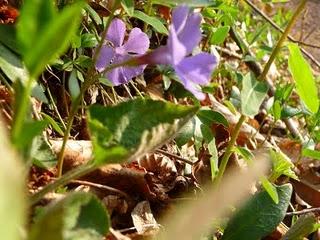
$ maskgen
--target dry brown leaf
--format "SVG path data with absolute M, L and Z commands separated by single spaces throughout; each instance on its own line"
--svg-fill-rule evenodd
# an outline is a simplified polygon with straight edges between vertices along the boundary
M 290 179 L 290 180 L 293 185 L 295 191 L 301 199 L 313 207 L 320 207 L 320 191 L 317 189 L 311 184 L 303 180 L 298 181 L 293 179 Z
M 139 234 L 143 234 L 150 231 L 154 233 L 158 231 L 159 227 L 157 222 L 154 217 L 151 211 L 150 205 L 148 201 L 143 201 L 138 203 L 131 213 L 131 218 L 132 216 L 133 223 L 138 233 Z

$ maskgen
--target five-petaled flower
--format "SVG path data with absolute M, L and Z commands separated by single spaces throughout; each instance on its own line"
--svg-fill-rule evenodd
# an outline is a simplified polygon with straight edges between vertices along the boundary
M 141 62 L 156 64 L 162 64 L 171 65 L 182 82 L 185 88 L 195 95 L 199 100 L 203 100 L 206 96 L 202 93 L 200 85 L 206 85 L 210 82 L 211 74 L 214 69 L 217 65 L 218 61 L 216 57 L 208 53 L 203 52 L 193 56 L 191 54 L 195 47 L 200 43 L 201 39 L 200 25 L 202 18 L 200 14 L 191 12 L 189 8 L 183 5 L 174 9 L 172 16 L 172 23 L 169 28 L 169 34 L 167 44 L 157 49 L 150 54 L 141 57 Z
M 122 20 L 118 19 L 114 19 L 111 23 L 109 27 L 106 35 L 105 42 L 101 48 L 97 62 L 95 66 L 99 72 L 103 72 L 105 68 L 113 64 L 118 64 L 129 60 L 130 58 L 142 55 L 148 50 L 149 46 L 149 41 L 148 36 L 144 33 L 138 28 L 133 28 L 129 34 L 127 41 L 124 43 L 126 28 L 125 24 Z M 141 74 L 146 66 L 147 65 L 141 65 L 137 66 L 124 66 L 118 67 L 106 72 L 106 76 L 115 86 L 127 83 L 129 81 L 133 78 Z

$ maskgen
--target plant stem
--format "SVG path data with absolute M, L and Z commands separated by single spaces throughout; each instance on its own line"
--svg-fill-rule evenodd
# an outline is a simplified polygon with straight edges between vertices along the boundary
M 290 32 L 299 15 L 303 10 L 307 0 L 301 0 L 301 1 L 294 13 L 284 32 L 273 49 L 272 53 L 261 74 L 258 79 L 261 81 L 265 80 L 268 73 L 272 64 L 280 50 L 283 44 Z M 242 125 L 245 121 L 246 120 L 246 116 L 242 114 L 239 119 L 233 131 L 231 136 L 231 140 L 229 142 L 220 164 L 218 173 L 214 183 L 215 183 L 216 187 L 220 182 L 224 174 L 227 164 L 232 153 L 232 150 L 235 144 L 239 134 Z
M 280 50 L 283 44 L 287 38 L 298 17 L 303 10 L 307 1 L 308 0 L 301 0 L 300 4 L 299 5 L 295 11 L 286 28 L 278 41 L 276 46 L 274 48 L 270 57 L 263 70 L 263 71 L 259 77 L 259 80 L 264 81 L 269 70 L 276 57 Z
M 42 189 L 38 192 L 31 196 L 29 201 L 30 205 L 32 205 L 36 203 L 40 200 L 48 193 L 54 190 L 60 186 L 64 185 L 71 181 L 72 180 L 80 177 L 94 170 L 95 166 L 92 164 L 87 164 L 76 168 L 70 171 L 64 175 L 53 182 L 47 185 Z
M 98 59 L 101 50 L 109 27 L 113 18 L 113 13 L 120 1 L 118 1 L 120 0 L 116 1 L 112 7 L 111 13 L 107 21 L 105 28 L 103 32 L 98 46 L 93 56 L 93 67 L 89 69 L 87 76 L 87 79 L 81 87 L 80 92 L 78 96 L 74 101 L 72 104 L 70 112 L 68 117 L 66 129 L 63 139 L 63 141 L 61 149 L 58 156 L 57 167 L 57 178 L 61 177 L 62 173 L 64 158 L 64 154 L 66 146 L 67 141 L 69 137 L 73 122 L 79 108 L 84 95 L 89 86 L 95 82 L 96 76 L 94 67 Z M 108 70 L 112 69 L 112 67 L 111 66 Z
M 57 177 L 61 177 L 62 173 L 65 148 L 66 148 L 67 141 L 69 137 L 70 133 L 73 123 L 75 117 L 77 113 L 84 95 L 86 91 L 89 87 L 94 81 L 95 77 L 94 78 L 94 74 L 90 74 L 91 78 L 84 82 L 84 83 L 81 87 L 79 95 L 77 97 L 72 104 L 70 112 L 68 118 L 65 133 L 63 137 L 63 140 L 61 149 L 58 156 L 57 165 Z
M 245 115 L 241 115 L 234 129 L 227 147 L 220 164 L 219 169 L 217 176 L 215 180 L 215 185 L 218 185 L 220 182 L 222 178 L 224 173 L 229 159 L 232 153 L 232 150 L 235 144 L 240 131 L 242 125 L 245 121 L 246 120 L 246 116 Z
M 32 88 L 33 80 L 35 80 L 31 77 L 29 77 L 23 89 L 22 87 L 22 94 L 19 99 L 16 97 L 14 120 L 13 122 L 11 136 L 12 143 L 15 143 L 19 137 L 22 137 L 21 134 L 25 120 L 27 115 L 30 102 L 30 97 Z M 15 94 L 16 94 L 17 97 L 17 91 Z

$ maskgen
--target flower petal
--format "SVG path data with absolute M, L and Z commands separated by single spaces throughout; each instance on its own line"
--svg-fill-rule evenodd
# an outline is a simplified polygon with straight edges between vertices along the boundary
M 120 68 L 116 68 L 112 70 L 111 71 L 106 73 L 106 77 L 111 81 L 114 86 L 116 86 L 126 83 L 126 80 L 123 73 L 122 67 L 118 67 Z
M 107 78 L 112 82 L 114 86 L 116 86 L 124 84 L 128 82 L 133 78 L 143 73 L 144 69 L 145 69 L 146 65 L 142 65 L 133 67 L 127 66 L 125 66 L 116 68 L 112 70 L 106 74 Z M 129 56 L 116 55 L 114 62 L 115 64 L 124 62 L 130 58 Z
M 129 35 L 127 42 L 123 45 L 123 47 L 126 51 L 128 53 L 143 54 L 148 50 L 150 42 L 148 36 L 138 28 L 133 28 Z
M 193 52 L 192 51 L 199 43 L 201 39 L 201 35 L 200 26 L 201 18 L 200 14 L 195 13 L 189 15 L 184 28 L 180 31 L 177 33 L 178 37 L 181 42 L 185 47 L 188 55 L 189 54 Z
M 123 67 L 123 73 L 128 83 L 128 81 L 129 81 L 133 78 L 137 76 L 142 74 L 146 66 L 147 65 L 139 65 L 141 66 L 131 67 Z
M 114 47 L 120 47 L 123 43 L 124 38 L 126 29 L 125 23 L 121 20 L 116 18 L 117 19 L 112 20 L 107 32 L 106 39 L 114 44 Z
M 169 55 L 171 59 L 168 59 L 169 64 L 175 65 L 179 63 L 186 55 L 187 54 L 187 50 L 184 44 L 179 41 L 181 40 L 179 40 L 175 30 L 174 31 L 174 27 L 171 26 L 169 29 L 169 35 L 166 47 L 168 48 L 164 49 L 169 52 L 163 52 L 163 54 L 167 54 Z
M 201 93 L 199 85 L 205 85 L 209 83 L 212 71 L 216 67 L 217 63 L 217 59 L 213 56 L 207 53 L 200 53 L 200 54 L 183 59 L 178 65 L 174 66 L 176 73 L 182 81 L 184 87 L 195 95 L 199 100 L 203 99 L 204 95 Z
M 172 13 L 172 23 L 174 27 L 177 32 L 181 31 L 185 26 L 188 16 L 188 15 L 190 11 L 189 7 L 185 5 L 181 5 L 181 6 L 175 8 Z
M 107 65 L 109 65 L 114 57 L 115 53 L 113 48 L 103 45 L 100 51 L 100 53 L 95 66 L 98 71 L 101 72 L 104 70 Z

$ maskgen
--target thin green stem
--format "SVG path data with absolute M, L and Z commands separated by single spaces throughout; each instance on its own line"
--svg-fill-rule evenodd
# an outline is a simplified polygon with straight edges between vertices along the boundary
M 16 97 L 14 101 L 20 101 L 15 104 L 15 108 L 14 119 L 12 127 L 11 138 L 12 142 L 15 143 L 18 138 L 23 136 L 21 136 L 21 134 L 23 127 L 28 111 L 30 100 L 30 95 L 32 88 L 33 80 L 35 80 L 31 77 L 27 80 L 26 84 L 22 90 L 22 92 L 20 98 Z
M 300 4 L 299 5 L 295 11 L 293 15 L 284 32 L 277 43 L 273 50 L 271 55 L 262 72 L 259 78 L 260 81 L 264 81 L 269 71 L 271 66 L 280 50 L 284 42 L 289 34 L 299 15 L 303 10 L 307 0 L 301 0 Z M 239 134 L 242 125 L 245 121 L 246 120 L 246 116 L 242 114 L 237 123 L 233 132 L 232 131 L 231 139 L 228 144 L 225 154 L 224 154 L 219 167 L 219 171 L 215 180 L 215 185 L 218 186 L 224 174 L 227 164 L 232 153 L 232 150 L 235 144 Z
M 61 177 L 62 173 L 64 159 L 64 155 L 67 142 L 69 138 L 70 133 L 73 123 L 75 117 L 81 104 L 81 102 L 86 91 L 89 87 L 94 81 L 95 77 L 94 74 L 90 74 L 91 78 L 84 82 L 84 83 L 81 87 L 80 92 L 78 96 L 74 101 L 71 107 L 67 122 L 65 133 L 63 137 L 63 140 L 61 149 L 58 156 L 57 167 L 57 177 Z
M 270 68 L 281 48 L 283 44 L 287 38 L 298 17 L 300 15 L 304 8 L 307 1 L 308 0 L 301 0 L 300 4 L 299 5 L 295 11 L 286 28 L 278 41 L 276 46 L 274 48 L 270 57 L 263 70 L 263 71 L 259 77 L 259 80 L 264 81 Z
M 229 159 L 232 153 L 232 150 L 235 144 L 240 131 L 242 125 L 245 121 L 247 116 L 241 115 L 234 129 L 227 147 L 220 164 L 219 169 L 217 176 L 215 180 L 215 184 L 218 185 L 220 182 L 222 178 L 224 173 Z
M 57 169 L 57 178 L 61 177 L 62 173 L 64 158 L 64 154 L 68 138 L 69 138 L 70 133 L 73 123 L 75 117 L 81 104 L 81 102 L 86 91 L 89 87 L 89 86 L 95 82 L 96 76 L 94 67 L 98 59 L 101 50 L 109 27 L 113 18 L 113 13 L 120 1 L 119 0 L 114 2 L 114 4 L 112 8 L 111 13 L 108 19 L 104 30 L 97 48 L 93 56 L 93 67 L 89 69 L 87 76 L 87 79 L 81 87 L 80 92 L 78 96 L 74 101 L 71 107 L 71 109 L 68 117 L 66 129 L 61 149 L 58 156 Z M 114 68 L 115 67 L 111 67 L 107 69 L 109 70 Z

